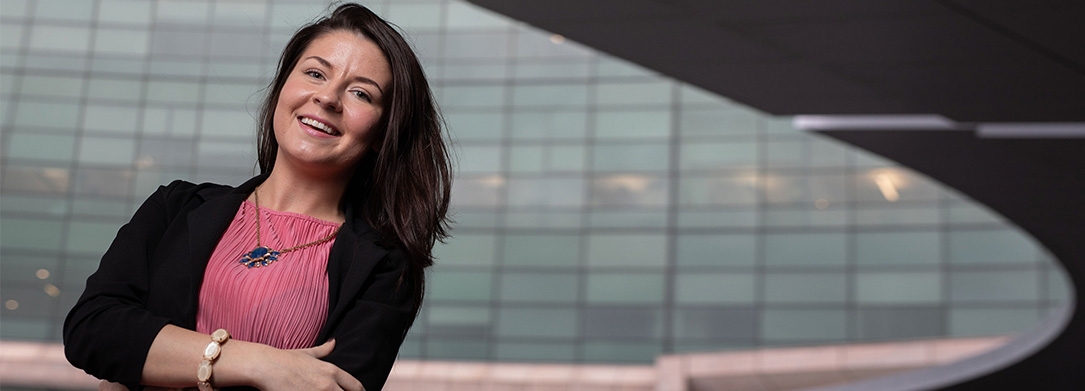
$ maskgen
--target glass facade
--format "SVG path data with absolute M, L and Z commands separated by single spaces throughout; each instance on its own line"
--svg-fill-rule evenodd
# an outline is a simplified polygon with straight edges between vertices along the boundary
M 459 0 L 396 1 L 366 2 L 406 32 L 422 57 L 449 125 L 457 160 L 454 239 L 438 247 L 425 307 L 401 352 L 407 358 L 580 362 L 649 362 L 660 353 L 1015 333 L 1027 329 L 1068 300 L 1065 275 L 1035 241 L 993 213 L 929 179 L 877 157 L 826 138 L 794 129 L 789 118 L 774 117 Z M 281 47 L 297 27 L 326 9 L 309 1 L 103 0 L 2 0 L 0 115 L 2 119 L 0 262 L 0 338 L 59 342 L 61 322 L 120 225 L 157 186 L 177 178 L 238 184 L 255 173 L 255 113 Z

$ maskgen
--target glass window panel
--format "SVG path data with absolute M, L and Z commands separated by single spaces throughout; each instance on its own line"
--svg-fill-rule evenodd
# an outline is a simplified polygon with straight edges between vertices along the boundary
M 513 70 L 515 77 L 519 80 L 546 79 L 587 79 L 590 75 L 591 68 L 589 63 L 585 61 L 575 62 L 570 62 L 565 61 L 558 63 L 519 63 L 515 64 Z M 567 48 L 572 46 L 560 45 L 554 45 L 547 40 L 543 45 L 547 45 L 557 48 Z M 521 54 L 527 49 L 518 45 L 517 49 Z M 524 42 L 522 38 L 520 42 Z
M 901 168 L 882 168 L 868 171 L 854 175 L 855 191 L 855 197 L 857 201 L 884 202 L 934 200 L 940 199 L 941 192 L 938 190 L 938 186 L 932 183 L 926 178 Z
M 256 161 L 256 153 L 250 140 L 245 140 L 240 142 L 208 141 L 203 141 L 198 144 L 197 149 L 197 165 L 201 167 L 228 168 L 251 170 L 254 161 Z
M 948 222 L 952 224 L 983 223 L 1004 223 L 1004 218 L 998 215 L 989 209 L 977 204 L 967 203 L 955 203 L 947 207 L 949 213 Z
M 672 83 L 664 81 L 650 81 L 648 82 L 630 82 L 614 83 L 602 82 L 597 85 L 594 103 L 600 105 L 658 105 L 663 106 L 670 105 L 672 101 Z
M 17 64 L 20 66 L 25 66 L 26 69 L 33 69 L 37 72 L 42 72 L 48 70 L 54 70 L 69 73 L 83 73 L 87 68 L 89 59 L 74 53 L 58 53 L 55 51 L 51 51 L 46 54 L 37 54 L 33 53 L 27 54 L 24 58 L 25 64 Z
M 430 273 L 431 284 L 432 288 L 430 297 L 437 301 L 454 300 L 477 301 L 487 301 L 491 299 L 492 283 L 492 272 L 450 271 L 439 269 Z
M 200 84 L 191 82 L 178 82 L 153 80 L 148 83 L 147 98 L 148 101 L 168 103 L 190 103 L 194 104 L 198 102 L 200 97 Z
M 213 7 L 214 13 L 212 23 L 219 25 L 234 25 L 250 27 L 257 23 L 262 24 L 265 19 L 265 15 L 268 7 L 264 2 L 251 3 L 215 2 Z
M 194 136 L 196 131 L 197 121 L 197 112 L 192 109 L 175 108 L 165 107 L 148 107 L 144 109 L 143 122 L 140 129 L 146 134 L 150 134 L 180 136 Z
M 675 282 L 675 301 L 680 304 L 741 304 L 754 302 L 756 291 L 756 278 L 754 274 L 748 273 L 705 273 L 678 273 Z
M 647 211 L 633 210 L 602 210 L 596 209 L 590 213 L 589 227 L 616 227 L 621 228 L 625 227 L 642 228 L 665 228 L 668 220 L 666 211 L 662 210 Z
M 513 87 L 513 101 L 516 107 L 545 106 L 585 106 L 587 102 L 588 88 L 586 84 L 573 84 L 569 85 L 553 84 L 545 84 L 543 85 L 517 85 Z
M 148 52 L 150 39 L 148 31 L 134 30 L 127 29 L 123 30 L 118 29 L 98 28 L 97 34 L 94 41 L 94 47 L 95 55 L 110 55 L 114 54 L 138 56 L 143 56 Z
M 96 78 L 90 78 L 87 94 L 89 98 L 120 100 L 127 101 L 124 103 L 136 103 L 140 98 L 143 82 L 139 80 L 119 80 Z
M 501 298 L 504 302 L 560 302 L 571 303 L 577 300 L 579 288 L 579 276 L 574 273 L 542 273 L 538 272 L 524 273 L 505 272 L 500 278 Z
M 548 32 L 534 29 L 529 26 L 523 26 L 518 32 L 516 47 L 518 58 L 561 58 L 568 59 L 578 57 L 588 57 L 592 55 L 591 50 L 575 42 L 566 39 L 564 40 L 552 41 L 553 34 Z M 566 74 L 570 76 L 575 75 L 580 75 L 580 72 Z M 518 76 L 524 76 L 520 73 L 517 73 Z
M 598 171 L 662 171 L 667 169 L 669 165 L 669 151 L 667 145 L 663 144 L 619 144 L 615 145 L 594 145 L 593 168 Z
M 680 166 L 681 170 L 708 170 L 719 169 L 752 168 L 756 164 L 758 152 L 757 144 L 753 142 L 733 142 L 729 143 L 713 142 L 684 142 L 681 146 Z
M 513 207 L 537 206 L 554 207 L 579 207 L 583 205 L 586 198 L 584 180 L 580 178 L 549 177 L 538 179 L 521 179 L 515 178 L 509 180 L 508 206 Z
M 107 249 L 117 233 L 118 227 L 117 223 L 113 222 L 104 223 L 100 222 L 72 221 L 69 226 L 69 231 L 66 248 L 68 252 L 77 252 L 91 254 L 103 254 Z
M 133 161 L 135 148 L 135 140 L 123 138 L 115 138 L 93 137 L 84 136 L 80 143 L 78 160 L 82 163 L 114 164 L 129 165 Z
M 233 137 L 248 140 L 252 140 L 256 133 L 255 119 L 248 113 L 244 111 L 230 110 L 204 110 L 201 123 L 201 134 L 206 136 L 223 137 Z
M 861 232 L 856 234 L 856 256 L 858 265 L 936 265 L 940 263 L 940 234 L 936 232 Z
M 214 31 L 211 35 L 210 51 L 207 54 L 211 56 L 237 58 L 246 58 L 254 60 L 259 60 L 263 54 L 266 43 L 266 37 L 263 33 L 257 32 L 225 31 Z
M 567 110 L 558 109 L 526 112 L 520 111 L 512 113 L 512 125 L 511 134 L 514 139 L 582 139 L 586 132 L 587 116 L 585 110 L 572 108 Z
M 45 97 L 74 98 L 79 98 L 82 94 L 83 79 L 79 77 L 67 77 L 58 75 L 48 76 L 44 76 L 22 75 L 21 92 L 24 95 L 31 95 Z
M 129 216 L 129 209 L 127 200 L 106 200 L 84 199 L 76 199 L 72 201 L 72 213 L 76 215 L 87 216 L 104 217 L 119 220 L 127 220 Z
M 128 166 L 116 168 L 101 168 L 81 167 L 77 169 L 74 179 L 74 186 L 73 193 L 80 195 L 88 195 L 108 197 L 126 198 L 129 194 L 129 188 L 132 177 L 132 171 Z
M 507 228 L 562 228 L 579 229 L 582 224 L 582 214 L 578 211 L 556 211 L 534 212 L 527 211 L 523 212 L 507 211 L 503 214 L 505 218 L 504 220 Z M 464 226 L 464 220 L 461 213 L 456 216 L 457 226 Z M 491 226 L 497 223 L 490 223 Z
M 602 78 L 609 77 L 633 77 L 656 76 L 657 73 L 648 69 L 623 59 L 605 55 L 599 54 L 598 62 L 596 66 L 598 76 Z
M 37 102 L 21 100 L 17 102 L 14 123 L 17 127 L 29 126 L 50 127 L 74 133 L 78 125 L 79 105 L 74 103 L 55 103 Z
M 166 58 L 174 58 L 194 56 L 203 57 L 207 55 L 206 51 L 207 33 L 206 29 L 193 28 L 189 26 L 179 28 L 167 27 L 159 24 L 152 35 L 151 52 L 155 57 Z M 199 68 L 198 64 L 193 66 Z
M 451 32 L 444 34 L 445 47 L 443 52 L 445 57 L 451 59 L 487 59 L 500 60 L 505 58 L 508 54 L 508 44 L 509 36 L 506 32 L 494 33 L 475 33 Z
M 600 273 L 596 272 L 588 274 L 588 285 L 587 298 L 590 303 L 601 304 L 662 304 L 663 296 L 664 276 L 657 273 L 652 274 L 634 273 Z
M 749 234 L 685 234 L 677 236 L 677 251 L 676 262 L 679 267 L 714 266 L 753 266 L 756 260 L 757 244 L 755 235 Z
M 502 149 L 498 146 L 461 146 L 459 157 L 460 158 L 458 168 L 461 173 L 476 173 L 497 172 L 501 170 L 502 164 L 501 165 Z
M 764 298 L 765 302 L 770 303 L 847 303 L 848 282 L 846 275 L 839 273 L 768 273 L 765 275 Z
M 1037 310 L 1032 308 L 1002 308 L 966 309 L 954 308 L 949 311 L 949 335 L 960 337 L 969 336 L 1014 334 L 1031 328 L 1038 323 L 1040 317 Z
M 193 140 L 187 139 L 180 139 L 149 137 L 141 137 L 137 163 L 141 170 L 155 165 L 188 166 L 193 164 L 193 158 L 196 144 Z
M 772 309 L 763 310 L 762 329 L 762 338 L 768 342 L 783 341 L 791 343 L 822 341 L 836 341 L 846 339 L 847 321 L 845 310 L 819 309 L 798 309 L 794 310 Z
M 453 338 L 441 338 L 431 337 L 427 339 L 425 346 L 425 357 L 432 359 L 482 360 L 489 358 L 490 344 L 489 340 L 483 339 L 465 338 L 461 337 Z
M 695 176 L 689 175 L 679 178 L 679 202 L 684 205 L 717 205 L 740 204 L 757 204 L 759 195 L 757 179 L 755 175 L 726 176 L 719 175 L 711 176 Z
M 670 136 L 670 111 L 663 110 L 613 111 L 601 110 L 596 114 L 596 137 L 605 140 L 639 139 L 652 138 L 661 139 Z
M 123 106 L 86 105 L 83 121 L 83 126 L 86 131 L 97 133 L 119 133 L 123 135 L 134 135 L 136 131 L 138 119 L 138 111 L 137 107 Z
M 0 322 L 0 338 L 8 339 L 29 340 L 48 340 L 48 331 L 56 328 L 53 321 L 49 320 L 17 317 L 11 316 L 5 316 Z M 31 301 L 27 304 L 23 304 L 27 300 L 19 300 L 20 304 L 19 309 L 28 308 L 48 308 L 52 303 L 39 303 Z
M 94 2 L 76 2 L 61 0 L 37 0 L 34 9 L 36 19 L 61 19 L 73 21 L 88 21 L 92 19 L 94 6 Z
M 1010 263 L 1019 264 L 1032 264 L 1038 257 L 1038 249 L 1035 242 L 1020 232 L 1008 229 L 976 231 L 956 230 L 949 230 L 948 236 L 950 257 L 950 263 L 961 265 L 972 264 Z
M 481 266 L 494 264 L 495 238 L 493 235 L 485 234 L 464 234 L 456 234 L 454 238 L 449 239 L 446 243 L 438 243 L 434 248 L 434 254 L 438 261 L 442 265 L 476 265 Z
M 497 328 L 497 336 L 502 337 L 575 337 L 578 326 L 577 310 L 573 308 L 552 309 L 548 308 L 513 308 L 505 307 L 500 309 Z
M 868 208 L 858 207 L 854 208 L 855 214 L 856 224 L 865 226 L 886 225 L 894 226 L 905 225 L 936 225 L 942 223 L 942 209 L 936 206 L 918 207 L 907 205 L 882 203 L 876 208 Z
M 49 272 L 49 278 L 43 280 L 54 281 L 58 270 L 59 260 L 57 256 L 41 256 L 5 253 L 4 256 L 4 262 L 0 264 L 0 278 L 5 284 L 10 283 L 20 284 L 24 285 L 28 282 L 34 282 L 42 280 L 38 276 L 38 270 L 44 269 Z
M 767 264 L 771 266 L 787 266 L 844 265 L 846 260 L 845 252 L 846 246 L 845 234 L 825 232 L 826 233 L 770 233 L 765 235 L 766 251 L 765 256 Z
M 451 29 L 471 29 L 488 28 L 499 29 L 510 27 L 510 23 L 508 18 L 481 7 L 465 2 L 449 2 L 447 5 L 447 27 Z
M 542 172 L 545 164 L 544 153 L 544 147 L 540 146 L 512 146 L 510 149 L 510 155 L 509 170 L 514 173 L 535 173 Z
M 588 265 L 592 267 L 657 267 L 662 268 L 666 263 L 666 246 L 667 240 L 666 236 L 659 234 L 591 234 L 589 238 Z
M 286 29 L 293 30 L 302 25 L 310 21 L 316 16 L 322 14 L 325 10 L 325 5 L 307 2 L 303 3 L 289 3 L 273 2 L 269 11 L 271 13 L 270 22 L 270 27 L 277 29 Z M 408 19 L 389 18 L 403 27 L 410 27 L 403 23 L 408 23 Z M 388 12 L 395 12 L 394 7 L 390 7 Z
M 28 16 L 28 0 L 13 0 L 4 2 L 4 9 L 3 7 L 4 16 L 10 18 L 20 18 Z
M 10 300 L 16 300 L 19 304 L 17 310 L 12 310 L 4 309 L 5 316 L 4 318 L 5 322 L 11 315 L 15 315 L 19 318 L 26 319 L 42 318 L 50 316 L 50 309 L 53 308 L 56 299 L 46 294 L 43 288 L 46 282 L 40 282 L 33 282 L 11 286 L 6 284 L 0 288 L 0 293 L 5 301 Z
M 1040 298 L 1039 276 L 1037 270 L 1029 269 L 1014 271 L 951 271 L 950 276 L 950 299 L 954 302 L 993 302 L 1034 301 Z
M 657 175 L 624 174 L 600 177 L 592 181 L 591 204 L 605 206 L 640 206 L 645 207 L 666 205 L 668 198 L 668 181 L 665 176 Z
M 458 175 L 456 179 L 453 183 L 452 194 L 452 204 L 458 207 L 474 206 L 479 207 L 496 207 L 500 198 L 500 193 L 506 184 L 506 180 L 502 177 L 497 175 L 479 176 L 474 176 Z
M 245 110 L 240 108 L 250 103 L 256 104 L 262 96 L 262 86 L 256 83 L 244 82 L 225 82 L 216 80 L 216 81 L 206 83 L 203 93 L 203 100 L 205 105 L 213 107 L 219 107 L 231 105 L 237 105 L 239 109 L 233 111 L 242 113 L 248 118 L 250 123 L 255 121 L 254 114 L 245 113 Z
M 195 55 L 191 57 L 175 58 L 152 58 L 148 73 L 171 79 L 187 79 L 184 83 L 199 87 L 200 83 L 198 82 L 200 78 L 207 74 L 202 63 L 191 60 Z M 157 98 L 162 101 L 169 101 L 168 91 L 152 91 L 162 96 Z M 179 100 L 180 103 L 190 103 L 190 107 L 195 105 L 196 102 L 189 100 Z M 187 94 L 198 94 L 198 90 L 194 92 L 183 91 Z
M 573 145 L 571 146 L 553 146 L 545 150 L 548 154 L 547 168 L 551 171 L 582 171 L 585 169 L 586 159 L 585 147 L 582 145 Z
M 451 133 L 454 139 L 463 140 L 500 140 L 503 136 L 503 129 L 504 113 L 482 112 L 468 112 L 452 110 L 448 110 L 443 113 L 449 127 Z
M 545 235 L 515 234 L 511 233 L 505 236 L 502 261 L 506 267 L 513 266 L 526 266 L 537 267 L 541 266 L 558 267 L 572 267 L 580 265 L 580 237 L 576 235 Z
M 674 337 L 679 338 L 717 339 L 746 340 L 752 342 L 757 338 L 759 329 L 758 322 L 758 312 L 748 308 L 714 308 L 712 309 L 676 309 L 674 316 Z
M 3 247 L 8 248 L 54 251 L 60 247 L 64 224 L 60 221 L 5 217 L 0 223 L 0 227 L 4 234 L 0 238 Z
M 406 29 L 437 29 L 441 27 L 442 15 L 442 3 L 430 3 L 410 4 L 398 3 L 394 2 L 388 4 L 386 13 L 387 19 L 393 21 L 399 26 Z M 293 26 L 300 25 L 300 20 L 299 23 L 292 24 L 286 26 Z
M 726 107 L 719 108 L 715 107 L 706 109 L 682 107 L 680 111 L 679 128 L 682 134 L 688 136 L 744 135 L 755 135 L 758 131 L 758 118 L 755 113 Z M 714 101 L 721 99 L 713 97 Z
M 829 201 L 829 205 L 850 200 L 847 180 L 844 175 L 804 175 L 800 176 L 788 175 L 771 175 L 765 175 L 764 182 L 767 201 L 773 203 L 803 203 L 811 205 L 821 200 Z
M 30 213 L 52 217 L 61 217 L 68 212 L 68 202 L 65 197 L 36 195 L 32 196 L 23 196 L 6 193 L 0 199 L 0 210 L 7 212 Z
M 945 311 L 938 307 L 892 307 L 888 308 L 863 308 L 858 311 L 858 337 L 862 340 L 913 339 L 936 337 L 945 335 L 946 324 Z
M 452 335 L 461 336 L 484 337 L 492 333 L 491 326 L 491 309 L 487 306 L 467 306 L 435 305 L 427 310 L 427 332 L 433 335 Z
M 3 174 L 0 178 L 4 192 L 15 191 L 22 191 L 60 195 L 66 194 L 69 188 L 70 173 L 67 168 L 51 167 L 42 166 L 26 167 L 14 166 L 9 163 L 4 166 Z
M 503 63 L 489 64 L 479 64 L 475 63 L 461 64 L 454 64 L 444 63 L 441 68 L 441 78 L 459 81 L 476 80 L 488 80 L 495 81 L 504 80 L 508 78 L 509 69 L 507 64 Z
M 7 157 L 11 159 L 19 159 L 42 160 L 62 162 L 69 161 L 73 158 L 75 138 L 71 135 L 29 134 L 21 133 L 12 133 L 5 146 Z
M 583 315 L 584 317 L 582 333 L 584 338 L 659 338 L 662 333 L 662 315 L 658 309 L 652 308 L 606 308 L 590 307 L 584 309 Z
M 150 20 L 152 3 L 142 1 L 130 0 L 102 0 L 98 7 L 97 17 L 100 22 L 132 24 L 146 25 Z
M 490 107 L 494 108 L 503 107 L 505 103 L 504 97 L 503 86 L 457 86 L 444 86 L 435 89 L 435 93 L 438 97 L 442 109 L 452 109 L 469 107 L 474 108 L 481 108 Z
M 792 207 L 784 206 L 779 206 L 765 210 L 765 225 L 771 227 L 804 227 L 809 226 L 832 227 L 842 227 L 848 224 L 849 220 L 849 211 L 842 209 L 833 208 L 821 209 L 817 209 L 818 201 L 815 201 L 812 208 L 808 206 Z
M 496 348 L 495 359 L 503 361 L 550 361 L 566 363 L 575 361 L 576 357 L 576 345 L 571 343 L 558 343 L 554 342 L 540 343 L 528 343 L 506 342 L 499 341 Z
M 939 303 L 942 298 L 942 279 L 940 273 L 932 272 L 887 272 L 883 273 L 856 273 L 856 298 L 858 302 L 869 304 L 896 304 Z
M 758 226 L 760 219 L 760 213 L 754 210 L 721 210 L 685 209 L 678 212 L 678 226 L 685 228 L 710 228 L 729 227 L 752 228 Z
M 662 353 L 661 343 L 656 342 L 591 342 L 585 342 L 583 348 L 583 359 L 590 362 L 598 362 L 613 363 L 618 362 L 641 363 L 650 363 L 654 358 Z

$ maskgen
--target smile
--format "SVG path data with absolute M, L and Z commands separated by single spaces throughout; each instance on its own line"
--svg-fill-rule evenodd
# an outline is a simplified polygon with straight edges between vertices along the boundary
M 329 125 L 323 123 L 314 119 L 306 117 L 301 117 L 301 123 L 308 125 L 312 127 L 330 135 L 338 135 L 339 133 L 335 128 Z

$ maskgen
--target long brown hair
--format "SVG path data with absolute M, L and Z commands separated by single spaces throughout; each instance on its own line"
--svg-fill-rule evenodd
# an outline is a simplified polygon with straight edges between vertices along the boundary
M 379 47 L 388 60 L 392 75 L 391 88 L 384 98 L 384 114 L 374 130 L 371 150 L 367 151 L 358 165 L 343 197 L 343 205 L 352 204 L 379 234 L 383 246 L 402 246 L 410 261 L 398 286 L 409 285 L 415 311 L 419 310 L 424 293 L 424 269 L 433 264 L 432 249 L 436 241 L 447 239 L 450 221 L 447 216 L 452 178 L 452 167 L 443 133 L 443 121 L 420 63 L 410 46 L 401 35 L 385 21 L 363 6 L 356 4 L 345 4 L 336 8 L 329 16 L 319 19 L 297 31 L 285 47 L 280 58 L 276 74 L 268 88 L 269 93 L 261 108 L 258 141 L 259 166 L 262 173 L 269 173 L 274 165 L 278 147 L 273 128 L 275 109 L 281 90 L 304 50 L 320 36 L 335 31 L 352 31 L 366 37 Z

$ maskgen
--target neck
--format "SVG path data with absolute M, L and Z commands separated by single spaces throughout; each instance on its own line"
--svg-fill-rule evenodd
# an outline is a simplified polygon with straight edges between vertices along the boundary
M 347 186 L 349 178 L 316 178 L 299 175 L 292 175 L 290 170 L 282 170 L 273 168 L 268 178 L 258 187 L 260 207 L 280 211 L 303 214 L 323 220 L 338 222 L 343 222 L 345 218 L 339 208 L 339 204 Z M 254 197 L 250 196 L 249 200 L 254 201 Z

